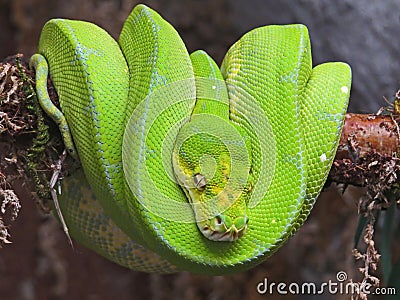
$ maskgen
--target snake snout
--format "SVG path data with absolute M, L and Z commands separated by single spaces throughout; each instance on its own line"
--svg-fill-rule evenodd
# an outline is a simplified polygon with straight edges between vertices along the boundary
M 238 217 L 233 220 L 228 216 L 220 214 L 206 221 L 199 227 L 204 236 L 211 240 L 216 241 L 235 241 L 242 237 L 247 229 L 248 221 L 249 220 L 247 216 L 242 216 Z

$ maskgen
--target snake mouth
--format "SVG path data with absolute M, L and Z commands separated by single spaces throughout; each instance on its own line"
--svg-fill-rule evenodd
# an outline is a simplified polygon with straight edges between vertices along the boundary
M 198 223 L 198 226 L 203 235 L 207 238 L 214 241 L 227 241 L 232 242 L 237 240 L 245 234 L 247 228 L 248 222 L 247 216 L 238 217 L 232 222 L 230 216 L 219 215 L 211 219 Z

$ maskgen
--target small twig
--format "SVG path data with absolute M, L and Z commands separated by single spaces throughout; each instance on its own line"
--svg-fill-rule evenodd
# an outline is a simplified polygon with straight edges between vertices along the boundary
M 54 171 L 50 180 L 49 185 L 50 191 L 55 207 L 55 209 L 62 225 L 64 233 L 66 234 L 68 241 L 73 249 L 73 245 L 72 240 L 70 236 L 68 228 L 65 221 L 59 205 L 56 189 L 54 187 L 58 184 L 59 188 L 60 186 L 61 175 L 62 167 L 63 163 L 67 155 L 67 151 L 65 150 L 64 150 L 58 161 L 53 165 Z M 59 189 L 59 194 L 61 194 L 60 188 Z

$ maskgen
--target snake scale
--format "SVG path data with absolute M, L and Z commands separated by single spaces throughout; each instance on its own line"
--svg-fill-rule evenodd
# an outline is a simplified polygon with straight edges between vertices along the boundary
M 335 154 L 350 93 L 351 71 L 347 63 L 335 62 L 312 66 L 310 42 L 306 26 L 298 24 L 279 26 L 273 25 L 256 28 L 243 35 L 227 52 L 220 68 L 205 51 L 199 50 L 189 54 L 181 38 L 174 28 L 156 12 L 142 4 L 133 9 L 123 26 L 118 42 L 98 26 L 84 21 L 57 19 L 49 20 L 42 30 L 38 52 L 31 59 L 31 64 L 36 70 L 36 89 L 41 106 L 59 124 L 67 150 L 82 163 L 82 169 L 63 180 L 62 192 L 59 197 L 61 210 L 73 238 L 116 263 L 138 271 L 166 273 L 184 270 L 202 274 L 219 275 L 246 270 L 262 262 L 279 248 L 303 224 L 324 184 Z M 58 95 L 62 113 L 51 103 L 47 93 L 47 79 L 48 71 Z

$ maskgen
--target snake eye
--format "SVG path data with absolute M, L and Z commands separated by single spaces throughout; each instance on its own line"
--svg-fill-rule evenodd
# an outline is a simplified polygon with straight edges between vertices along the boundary
M 198 173 L 196 174 L 195 174 L 193 178 L 194 184 L 197 190 L 202 191 L 205 189 L 207 183 L 205 178 L 202 174 Z

